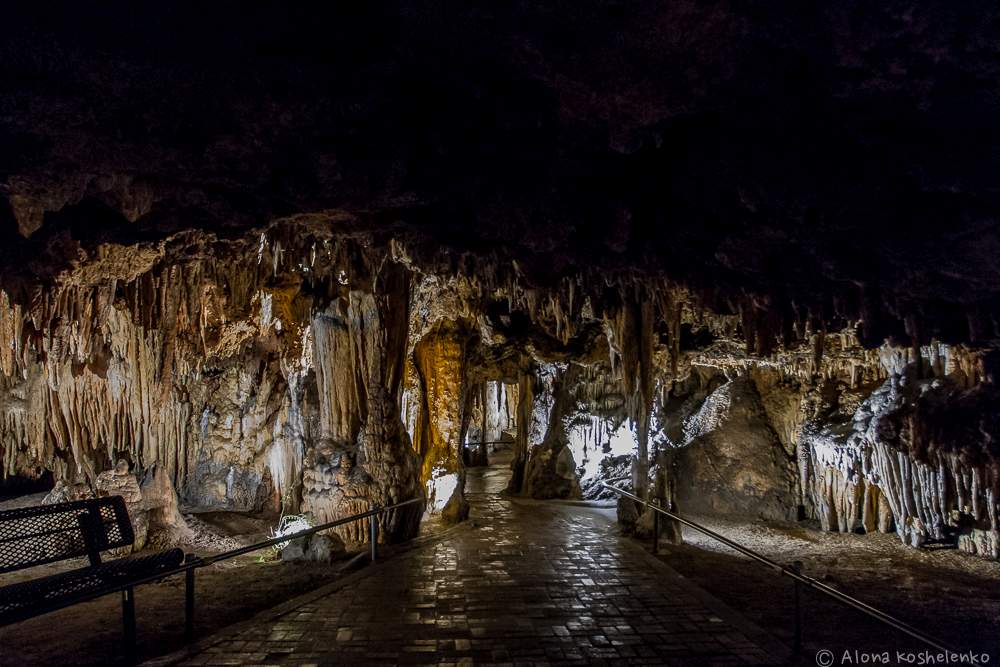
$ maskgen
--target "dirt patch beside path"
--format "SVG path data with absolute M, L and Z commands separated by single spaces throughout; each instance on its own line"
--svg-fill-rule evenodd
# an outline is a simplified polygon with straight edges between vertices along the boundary
M 904 547 L 894 535 L 863 535 L 827 533 L 793 524 L 753 524 L 692 515 L 692 519 L 783 564 L 802 561 L 804 573 L 895 616 L 961 650 L 988 652 L 992 662 L 1000 661 L 1000 564 L 951 549 L 915 549 Z M 791 646 L 794 635 L 793 582 L 692 530 L 684 528 L 685 545 L 661 549 L 661 556 L 666 563 Z M 839 665 L 844 651 L 878 654 L 888 650 L 896 663 L 896 651 L 923 651 L 924 645 L 818 593 L 804 589 L 802 594 L 805 655 L 802 664 L 813 664 L 816 652 L 823 649 L 833 651 Z

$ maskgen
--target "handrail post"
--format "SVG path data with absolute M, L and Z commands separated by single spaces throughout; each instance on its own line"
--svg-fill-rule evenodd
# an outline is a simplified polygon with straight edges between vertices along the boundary
M 370 525 L 369 536 L 371 547 L 371 561 L 374 562 L 377 557 L 378 521 L 378 508 L 373 504 L 372 509 L 374 513 L 369 517 Z
M 126 664 L 133 665 L 137 662 L 135 609 L 134 590 L 132 586 L 128 586 L 122 589 L 122 601 L 124 645 L 125 659 Z
M 195 572 L 196 568 L 191 567 L 185 571 L 185 639 L 187 643 L 191 643 L 194 637 L 195 597 Z M 189 563 L 196 559 L 195 554 L 186 554 L 185 561 Z
M 794 628 L 793 655 L 797 656 L 801 654 L 802 648 L 802 624 L 801 601 L 801 585 L 798 578 L 793 579 L 794 585 Z M 796 574 L 801 574 L 803 563 L 800 561 L 795 561 L 792 565 L 792 569 Z
M 658 554 L 659 544 L 660 521 L 659 512 L 654 510 L 653 535 L 652 553 L 655 555 Z

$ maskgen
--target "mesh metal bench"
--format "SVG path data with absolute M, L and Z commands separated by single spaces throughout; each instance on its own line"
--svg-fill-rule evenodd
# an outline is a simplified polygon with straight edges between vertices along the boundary
M 84 556 L 90 560 L 88 566 L 61 573 L 0 587 L 0 627 L 114 592 L 122 591 L 126 657 L 131 661 L 135 658 L 135 616 L 133 586 L 161 573 L 169 573 L 182 563 L 185 554 L 179 549 L 129 556 L 102 563 L 100 552 L 134 544 L 134 532 L 123 497 L 115 496 L 64 503 L 0 511 L 0 574 Z

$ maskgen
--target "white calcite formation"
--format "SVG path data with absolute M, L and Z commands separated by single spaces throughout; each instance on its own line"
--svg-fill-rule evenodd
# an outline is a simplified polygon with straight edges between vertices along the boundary
M 993 455 L 996 422 L 990 416 L 970 414 L 969 409 L 993 402 L 993 387 L 975 375 L 975 361 L 955 350 L 936 346 L 923 349 L 920 360 L 886 349 L 882 360 L 889 377 L 841 423 L 806 422 L 800 439 L 808 454 L 811 470 L 809 491 L 825 530 L 894 530 L 903 542 L 917 547 L 929 540 L 957 540 L 961 549 L 995 558 L 1000 556 L 998 513 L 1000 498 L 1000 478 Z M 918 363 L 926 376 L 919 378 Z

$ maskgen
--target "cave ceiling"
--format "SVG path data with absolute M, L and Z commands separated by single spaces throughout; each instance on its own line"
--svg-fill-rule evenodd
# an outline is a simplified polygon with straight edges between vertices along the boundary
M 988 2 L 840 2 L 819 6 L 789 2 L 559 2 L 217 3 L 36 5 L 8 8 L 0 54 L 0 282 L 16 295 L 20 286 L 46 284 L 114 244 L 142 249 L 106 271 L 125 279 L 152 264 L 180 261 L 184 251 L 238 257 L 270 224 L 286 221 L 387 246 L 402 238 L 417 265 L 473 273 L 509 266 L 527 286 L 552 287 L 568 276 L 622 276 L 683 284 L 714 309 L 730 313 L 747 301 L 779 318 L 808 315 L 835 326 L 863 318 L 865 345 L 876 346 L 887 336 L 960 342 L 994 337 L 1000 281 L 1000 236 L 997 229 L 1000 87 L 1000 9 Z M 200 233 L 198 248 L 176 240 Z

